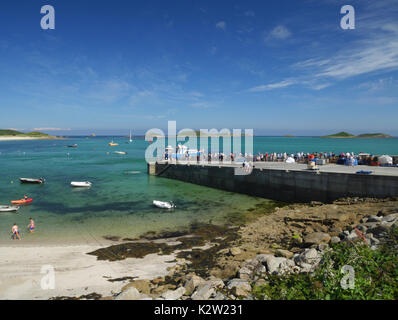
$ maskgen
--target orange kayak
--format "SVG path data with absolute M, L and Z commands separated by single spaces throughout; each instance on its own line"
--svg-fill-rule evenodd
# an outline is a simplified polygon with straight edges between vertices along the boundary
M 29 203 L 33 201 L 33 199 L 22 199 L 20 200 L 16 200 L 10 202 L 13 204 L 25 204 Z

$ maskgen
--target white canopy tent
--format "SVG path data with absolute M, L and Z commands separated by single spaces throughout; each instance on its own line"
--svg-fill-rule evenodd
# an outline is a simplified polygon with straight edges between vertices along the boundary
M 293 157 L 289 157 L 286 159 L 286 163 L 295 163 L 295 159 Z
M 387 164 L 388 165 L 392 165 L 393 163 L 393 158 L 387 155 L 383 155 L 379 157 L 378 158 L 378 162 L 383 165 Z

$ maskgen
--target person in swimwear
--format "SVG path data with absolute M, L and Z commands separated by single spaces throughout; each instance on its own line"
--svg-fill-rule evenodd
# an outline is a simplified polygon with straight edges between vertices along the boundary
M 27 226 L 30 232 L 33 233 L 35 228 L 35 224 L 32 218 L 30 218 L 30 224 Z
M 19 239 L 20 241 L 21 239 L 19 232 L 18 227 L 15 222 L 14 224 L 11 231 L 12 231 L 12 233 L 15 240 L 15 237 Z

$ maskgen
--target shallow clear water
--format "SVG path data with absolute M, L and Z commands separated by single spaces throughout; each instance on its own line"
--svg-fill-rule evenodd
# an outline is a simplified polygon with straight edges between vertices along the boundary
M 20 199 L 25 194 L 35 199 L 33 204 L 21 208 L 18 214 L 12 213 L 0 213 L 0 243 L 10 243 L 10 228 L 15 221 L 23 233 L 25 244 L 45 241 L 56 242 L 100 242 L 104 236 L 136 237 L 147 231 L 180 230 L 195 222 L 224 223 L 239 217 L 249 209 L 258 204 L 268 204 L 266 200 L 162 178 L 148 176 L 144 154 L 149 143 L 137 137 L 132 144 L 127 144 L 127 138 L 114 138 L 120 146 L 108 147 L 111 137 L 92 137 L 63 140 L 14 141 L 0 141 L 0 205 L 8 205 L 10 200 Z M 311 152 L 315 151 L 340 152 L 367 152 L 375 154 L 390 154 L 398 155 L 398 139 L 342 139 L 266 137 L 254 137 L 254 152 Z M 167 201 L 173 200 L 177 207 L 172 211 L 158 209 L 151 204 L 154 199 Z M 18 177 L 47 178 L 45 185 L 30 185 L 20 184 Z M 70 181 L 87 181 L 94 183 L 91 189 L 75 189 L 70 186 Z M 35 234 L 31 236 L 26 230 L 30 217 L 34 217 L 37 227 Z M 66 148 L 65 146 L 77 143 L 79 148 Z M 117 151 L 128 151 L 127 155 L 113 154 Z
M 15 221 L 24 235 L 24 243 L 48 241 L 55 242 L 100 242 L 103 236 L 136 237 L 147 231 L 180 230 L 195 222 L 223 223 L 237 217 L 256 204 L 268 202 L 266 200 L 232 193 L 167 179 L 148 176 L 144 155 L 148 142 L 138 138 L 131 144 L 126 144 L 127 138 L 115 138 L 120 146 L 108 147 L 111 138 L 97 137 L 95 138 L 77 138 L 65 140 L 49 140 L 0 142 L 0 205 L 8 205 L 10 201 L 22 198 L 25 193 L 35 201 L 30 205 L 21 207 L 19 213 L 0 213 L 0 243 L 10 243 L 10 228 Z M 158 209 L 151 204 L 154 199 L 167 201 L 171 200 L 177 205 L 173 211 Z M 42 185 L 20 184 L 18 177 L 46 178 L 46 183 Z M 70 186 L 70 181 L 87 181 L 91 181 L 94 185 L 89 189 L 77 189 Z M 37 224 L 35 235 L 28 234 L 26 227 L 31 216 Z M 64 146 L 77 143 L 79 148 L 68 148 Z M 128 151 L 127 155 L 113 154 L 117 151 Z

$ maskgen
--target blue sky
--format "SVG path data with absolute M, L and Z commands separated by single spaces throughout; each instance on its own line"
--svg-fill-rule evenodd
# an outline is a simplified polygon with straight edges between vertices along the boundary
M 5 0 L 0 13 L 0 113 L 0 128 L 37 129 L 55 134 L 96 133 L 124 133 L 131 128 L 136 133 L 142 133 L 151 128 L 167 128 L 167 120 L 177 120 L 177 128 L 253 128 L 256 134 L 287 134 L 310 135 L 325 134 L 343 130 L 355 133 L 382 132 L 398 135 L 398 4 L 396 0 L 360 1 L 315 0 L 223 1 L 164 0 L 160 1 L 74 1 L 70 0 L 46 1 L 13 1 Z M 355 7 L 356 13 L 356 30 L 340 29 L 340 8 L 347 3 Z M 55 7 L 55 30 L 41 30 L 40 25 L 40 7 L 46 3 Z

